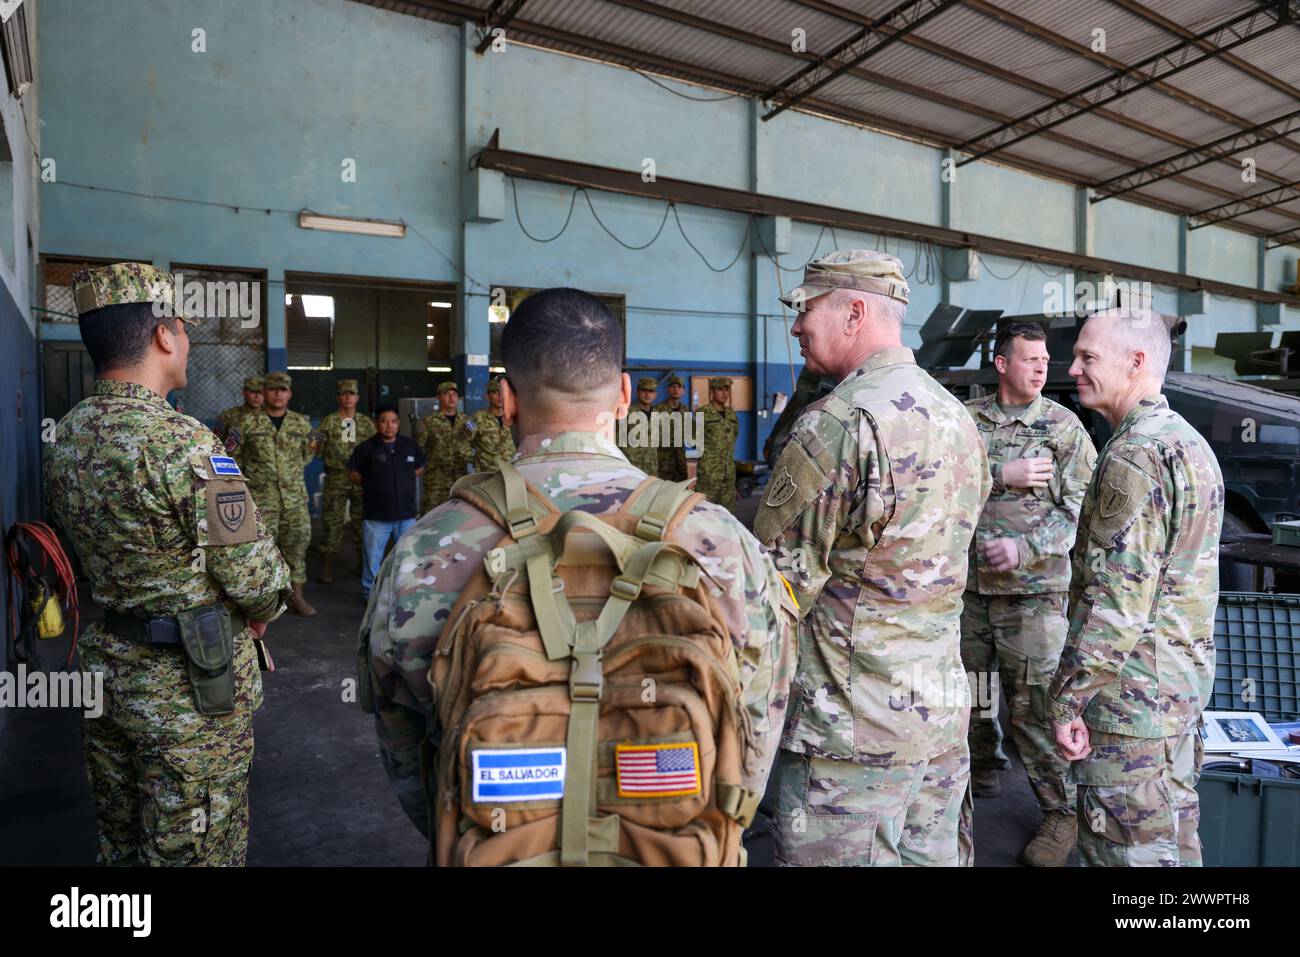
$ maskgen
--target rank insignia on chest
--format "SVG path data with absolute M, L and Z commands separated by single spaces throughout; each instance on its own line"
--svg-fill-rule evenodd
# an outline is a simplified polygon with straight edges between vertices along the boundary
M 220 477 L 243 477 L 239 466 L 233 457 L 217 455 L 207 455 L 212 475 Z M 238 433 L 232 430 L 237 444 L 238 441 Z
M 677 744 L 651 745 L 617 745 L 616 753 L 617 790 L 620 797 L 654 798 L 692 795 L 700 791 L 700 782 L 698 745 L 694 742 Z

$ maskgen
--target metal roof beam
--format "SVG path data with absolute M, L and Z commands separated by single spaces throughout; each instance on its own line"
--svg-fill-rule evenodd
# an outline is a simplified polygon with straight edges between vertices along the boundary
M 480 30 L 481 39 L 476 48 L 476 53 L 483 54 L 491 45 L 494 39 L 493 32 L 497 29 L 504 29 L 516 16 L 528 0 L 494 0 L 484 16 Z
M 1300 108 L 1269 120 L 1255 126 L 1148 164 L 1116 177 L 1094 184 L 1094 189 L 1102 194 L 1089 199 L 1094 203 L 1126 193 L 1169 177 L 1177 173 L 1196 168 L 1255 146 L 1272 142 L 1300 129 Z
M 958 162 L 962 165 L 986 157 L 1024 140 L 1158 82 L 1190 67 L 1217 57 L 1249 41 L 1269 34 L 1288 25 L 1292 0 L 1279 0 L 1271 6 L 1248 10 L 1192 38 L 1185 39 L 1168 48 L 1018 118 L 1014 124 L 1003 124 L 968 140 L 963 147 L 970 155 Z M 1208 53 L 1201 48 L 1200 41 L 1209 41 L 1214 50 Z M 1033 128 L 1027 132 L 1015 132 L 1015 127 L 1031 124 Z M 1080 97 L 1088 104 L 1083 107 L 1075 106 Z
M 1189 218 L 1194 218 L 1199 221 L 1193 224 L 1189 223 L 1188 230 L 1194 230 L 1230 220 L 1252 212 L 1268 209 L 1296 199 L 1300 199 L 1300 179 L 1290 183 L 1189 214 Z
M 763 121 L 769 120 L 806 99 L 809 95 L 891 45 L 910 32 L 963 0 L 905 0 L 876 21 L 836 47 L 819 60 L 803 68 L 765 93 L 762 98 L 767 102 L 778 101 L 776 107 L 762 116 Z M 881 27 L 893 28 L 883 33 Z
M 1276 233 L 1267 236 L 1265 244 L 1267 249 L 1279 248 L 1287 245 L 1300 244 L 1300 229 L 1293 229 L 1288 232 Z

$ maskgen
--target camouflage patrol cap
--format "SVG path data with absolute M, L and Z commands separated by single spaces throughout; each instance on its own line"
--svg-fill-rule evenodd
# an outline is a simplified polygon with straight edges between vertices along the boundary
M 490 393 L 493 392 L 499 392 L 501 387 L 499 381 L 495 379 L 490 379 L 486 386 L 486 392 Z
M 732 385 L 732 379 L 728 377 L 713 377 L 709 379 L 709 385 L 710 389 L 729 389 Z
M 684 382 L 680 376 L 674 374 L 669 376 L 665 383 L 669 386 L 684 386 Z
M 246 391 L 261 392 L 264 387 L 264 380 L 262 376 L 256 375 L 245 377 L 242 388 Z
M 187 317 L 176 305 L 174 279 L 171 273 L 147 263 L 126 262 L 76 271 L 72 278 L 75 305 L 79 316 L 110 305 L 141 303 L 154 303 L 156 314 L 161 318 L 174 316 L 192 325 L 198 325 L 200 319 Z
M 436 394 L 440 395 L 448 391 L 458 391 L 458 386 L 454 381 L 446 380 L 439 383 L 436 390 Z
M 359 394 L 356 379 L 347 378 L 338 380 L 337 389 L 337 393 L 341 395 L 346 393 Z
M 282 371 L 270 372 L 265 376 L 264 385 L 264 389 L 275 389 L 279 388 L 288 389 L 292 389 L 292 381 L 291 376 L 286 372 Z
M 800 312 L 814 298 L 838 289 L 850 289 L 884 295 L 908 304 L 910 291 L 903 274 L 901 260 L 891 255 L 872 250 L 852 249 L 833 252 L 806 265 L 803 283 L 779 299 L 786 305 Z
M 653 377 L 645 376 L 647 377 L 640 377 L 638 381 L 638 390 L 658 390 L 658 381 Z

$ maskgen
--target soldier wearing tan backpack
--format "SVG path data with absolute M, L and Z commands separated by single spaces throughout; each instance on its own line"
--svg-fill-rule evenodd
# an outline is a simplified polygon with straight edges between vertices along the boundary
M 754 537 L 724 509 L 706 503 L 687 486 L 646 476 L 623 457 L 612 439 L 614 422 L 630 405 L 630 380 L 622 371 L 622 329 L 599 300 L 575 289 L 553 289 L 534 294 L 511 315 L 501 342 L 508 376 L 502 382 L 504 413 L 522 440 L 512 466 L 457 482 L 452 499 L 427 515 L 399 542 L 380 573 L 360 632 L 359 663 L 363 706 L 375 713 L 382 758 L 405 811 L 430 839 L 433 862 L 440 866 L 551 865 L 736 865 L 745 862 L 740 837 L 758 807 L 781 733 L 795 657 L 793 596 Z

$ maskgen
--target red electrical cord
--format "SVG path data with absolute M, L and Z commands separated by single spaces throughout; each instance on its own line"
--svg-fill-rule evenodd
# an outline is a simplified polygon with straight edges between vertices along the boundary
M 44 553 L 47 565 L 53 568 L 56 578 L 56 591 L 60 599 L 63 612 L 72 614 L 73 624 L 72 640 L 65 665 L 70 668 L 79 635 L 79 609 L 75 575 L 72 566 L 53 529 L 46 522 L 17 522 L 14 529 L 31 537 Z M 8 564 L 13 580 L 22 581 L 21 563 L 16 536 L 11 537 L 8 549 Z M 16 605 L 10 593 L 11 631 L 13 640 L 17 640 L 17 628 Z

